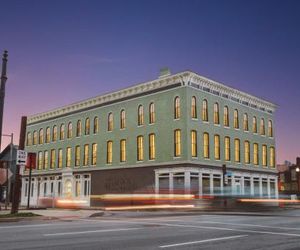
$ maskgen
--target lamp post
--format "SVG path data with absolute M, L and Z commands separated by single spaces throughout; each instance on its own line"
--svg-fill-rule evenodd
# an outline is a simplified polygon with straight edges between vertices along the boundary
M 296 167 L 297 181 L 298 196 L 299 194 L 300 196 L 300 168 L 298 167 Z

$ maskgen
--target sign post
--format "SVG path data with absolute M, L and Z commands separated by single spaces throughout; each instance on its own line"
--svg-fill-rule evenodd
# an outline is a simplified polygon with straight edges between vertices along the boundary
M 28 155 L 26 163 L 26 168 L 28 169 L 29 167 L 29 181 L 28 192 L 27 209 L 31 208 L 30 207 L 30 202 L 31 186 L 31 181 L 32 169 L 35 169 L 36 167 L 36 153 L 28 153 Z

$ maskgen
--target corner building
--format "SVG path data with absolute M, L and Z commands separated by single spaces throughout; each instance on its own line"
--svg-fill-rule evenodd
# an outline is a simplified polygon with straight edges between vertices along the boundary
M 37 169 L 32 172 L 31 193 L 31 204 L 37 204 L 40 197 L 71 197 L 75 199 L 85 199 L 89 206 L 97 206 L 97 195 L 112 193 L 126 193 L 152 191 L 158 192 L 183 190 L 198 194 L 218 194 L 224 192 L 222 164 L 226 164 L 227 172 L 226 179 L 232 193 L 268 197 L 278 196 L 277 175 L 275 160 L 275 145 L 273 116 L 276 106 L 269 102 L 188 71 L 172 75 L 161 75 L 158 79 L 76 103 L 47 112 L 30 116 L 27 123 L 26 151 L 37 153 Z M 28 171 L 24 171 L 22 178 L 22 189 L 21 204 L 26 205 L 28 192 Z

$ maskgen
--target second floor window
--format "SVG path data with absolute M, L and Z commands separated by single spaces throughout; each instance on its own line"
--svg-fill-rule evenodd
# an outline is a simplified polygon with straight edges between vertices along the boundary
M 191 153 L 192 157 L 197 157 L 197 131 L 193 130 L 191 132 Z
M 240 162 L 240 141 L 239 139 L 235 139 L 234 141 L 235 147 L 235 162 Z
M 126 140 L 124 139 L 123 138 L 120 142 L 120 162 L 126 162 Z
M 50 152 L 50 168 L 53 169 L 55 168 L 56 154 L 55 148 L 54 150 L 53 148 Z
M 94 143 L 92 145 L 92 165 L 96 165 L 97 163 L 97 145 L 98 144 Z
M 143 161 L 144 159 L 144 140 L 143 136 L 138 136 L 137 139 L 137 160 L 139 161 Z
M 181 154 L 181 131 L 180 129 L 176 129 L 174 132 L 174 155 L 175 157 L 179 157 Z
M 220 137 L 219 135 L 215 135 L 214 138 L 214 144 L 215 158 L 216 160 L 220 160 Z
M 258 145 L 259 144 L 255 143 L 253 145 L 253 163 L 254 165 L 258 165 L 259 163 L 259 152 Z
M 263 166 L 267 166 L 267 146 L 266 145 L 262 145 L 262 164 Z
M 231 157 L 230 148 L 230 138 L 226 136 L 224 140 L 225 144 L 225 161 L 230 161 Z
M 78 144 L 75 148 L 75 165 L 76 167 L 80 166 L 80 152 L 81 154 L 80 150 L 80 146 Z
M 203 157 L 208 159 L 210 157 L 209 144 L 209 135 L 208 133 L 204 133 L 203 136 Z
M 63 153 L 62 149 L 58 149 L 58 168 L 62 168 L 63 162 Z
M 244 144 L 244 160 L 246 164 L 249 164 L 250 162 L 250 145 L 249 141 L 245 141 Z
M 270 147 L 270 167 L 275 167 L 275 148 L 274 147 Z
M 155 139 L 155 134 L 149 134 L 149 160 L 154 160 L 156 156 L 156 152 Z
M 112 153 L 113 147 L 113 142 L 111 141 L 107 141 L 107 164 L 112 164 L 113 156 L 113 151 Z
M 66 167 L 71 167 L 71 147 L 67 147 L 66 150 Z
M 89 145 L 87 144 L 84 145 L 84 150 L 83 155 L 84 153 L 83 158 L 84 156 L 83 160 L 83 164 L 84 166 L 88 166 L 89 164 Z

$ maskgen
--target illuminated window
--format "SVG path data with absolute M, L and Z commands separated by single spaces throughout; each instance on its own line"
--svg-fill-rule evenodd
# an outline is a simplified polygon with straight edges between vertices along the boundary
M 274 147 L 270 147 L 270 167 L 275 167 L 275 148 Z
M 214 155 L 216 160 L 220 160 L 220 137 L 219 135 L 215 135 L 214 138 Z
M 82 132 L 82 125 L 81 120 L 78 120 L 77 122 L 76 131 L 76 135 L 77 137 L 81 136 Z
M 52 141 L 55 141 L 53 142 L 57 141 L 57 127 L 55 124 L 53 127 L 52 137 Z
M 231 157 L 230 148 L 230 137 L 225 137 L 224 141 L 225 143 L 225 159 L 226 161 L 230 161 Z
M 98 144 L 94 143 L 92 145 L 92 165 L 96 165 L 97 163 L 97 145 Z
M 138 136 L 137 139 L 137 160 L 139 161 L 143 161 L 144 159 L 144 142 L 143 144 L 144 139 L 143 136 Z
M 27 140 L 26 144 L 27 146 L 31 146 L 32 144 L 32 136 L 30 132 L 28 132 L 27 135 Z
M 262 145 L 262 164 L 263 166 L 267 166 L 267 146 L 266 145 Z
M 108 115 L 108 129 L 106 130 L 111 131 L 113 130 L 113 115 L 114 114 L 110 113 Z
M 150 103 L 149 108 L 149 123 L 151 124 L 155 123 L 155 108 L 154 103 Z
M 48 168 L 48 151 L 44 151 L 44 161 L 43 168 L 46 169 Z
M 37 137 L 37 131 L 34 131 L 33 134 L 33 145 L 37 145 L 38 138 Z
M 62 149 L 58 149 L 58 168 L 62 168 L 63 160 L 63 153 Z
M 46 129 L 46 143 L 49 143 L 51 138 L 50 132 L 50 128 L 48 126 Z
M 43 144 L 44 142 L 44 136 L 43 129 L 40 129 L 39 132 L 39 144 Z
M 197 131 L 193 130 L 191 132 L 191 153 L 192 157 L 197 157 Z
M 265 125 L 264 120 L 265 119 L 261 118 L 260 127 L 260 133 L 261 135 L 265 135 Z
M 259 152 L 258 145 L 259 144 L 255 143 L 253 145 L 253 163 L 254 165 L 258 165 L 259 163 Z
M 111 164 L 112 162 L 112 156 L 113 158 L 112 152 L 113 142 L 111 141 L 107 141 L 107 164 Z
M 238 129 L 239 127 L 239 122 L 238 111 L 236 108 L 234 111 L 234 128 Z
M 120 115 L 120 129 L 124 129 L 126 126 L 126 119 L 125 121 L 126 117 L 125 110 L 121 110 Z
M 75 148 L 75 165 L 76 167 L 80 166 L 80 152 L 81 154 L 80 150 L 81 152 L 80 147 L 78 144 Z
M 197 109 L 196 98 L 194 95 L 191 100 L 191 117 L 196 119 L 197 117 Z
M 72 138 L 72 124 L 70 121 L 68 124 L 67 138 Z
M 176 129 L 174 132 L 174 155 L 175 157 L 179 157 L 181 154 L 181 131 L 180 129 Z
M 250 162 L 250 145 L 249 141 L 245 141 L 244 144 L 244 160 L 246 164 L 249 164 Z
M 175 97 L 174 102 L 174 119 L 179 119 L 180 117 L 180 99 L 177 95 L 177 97 Z
M 39 151 L 41 152 L 38 152 L 38 169 L 41 170 L 42 169 L 43 159 L 43 152 Z
M 208 158 L 210 157 L 209 154 L 210 156 L 209 145 L 209 135 L 208 133 L 204 133 L 203 136 L 203 156 L 204 158 Z
M 126 140 L 124 139 L 123 138 L 120 142 L 120 162 L 126 162 Z
M 268 135 L 269 137 L 273 137 L 273 129 L 272 122 L 270 119 L 268 122 Z
M 240 141 L 239 139 L 235 139 L 234 141 L 235 147 L 235 162 L 240 162 Z
M 249 131 L 248 120 L 248 116 L 245 112 L 243 122 L 243 127 L 244 131 Z
M 85 123 L 85 135 L 89 135 L 90 133 L 90 119 L 88 118 L 86 118 Z
M 61 124 L 60 129 L 60 134 L 59 139 L 62 140 L 64 139 L 65 135 L 65 130 L 64 132 L 65 125 L 63 124 Z
M 202 105 L 202 120 L 204 121 L 208 121 L 208 105 L 207 100 L 203 100 Z
M 144 124 L 144 110 L 142 105 L 139 105 L 138 110 L 138 124 L 139 126 Z
M 52 149 L 50 153 L 50 168 L 53 169 L 55 168 L 56 154 L 56 153 L 55 149 Z
M 224 126 L 229 127 L 229 111 L 227 106 L 225 106 L 224 109 Z
M 216 103 L 214 105 L 214 124 L 219 124 L 219 105 L 220 104 Z
M 67 147 L 66 150 L 66 167 L 71 167 L 71 147 Z
M 254 115 L 253 119 L 252 124 L 253 122 L 252 128 L 253 126 L 253 133 L 257 133 L 257 119 Z
M 83 166 L 88 166 L 89 164 L 89 146 L 90 145 L 86 144 L 84 146 L 84 153 L 83 158 L 84 156 L 83 161 Z
M 99 121 L 98 117 L 94 117 L 93 132 L 94 134 L 98 133 L 99 129 Z
M 154 160 L 156 156 L 156 151 L 155 138 L 155 134 L 149 134 L 149 158 L 150 160 Z

